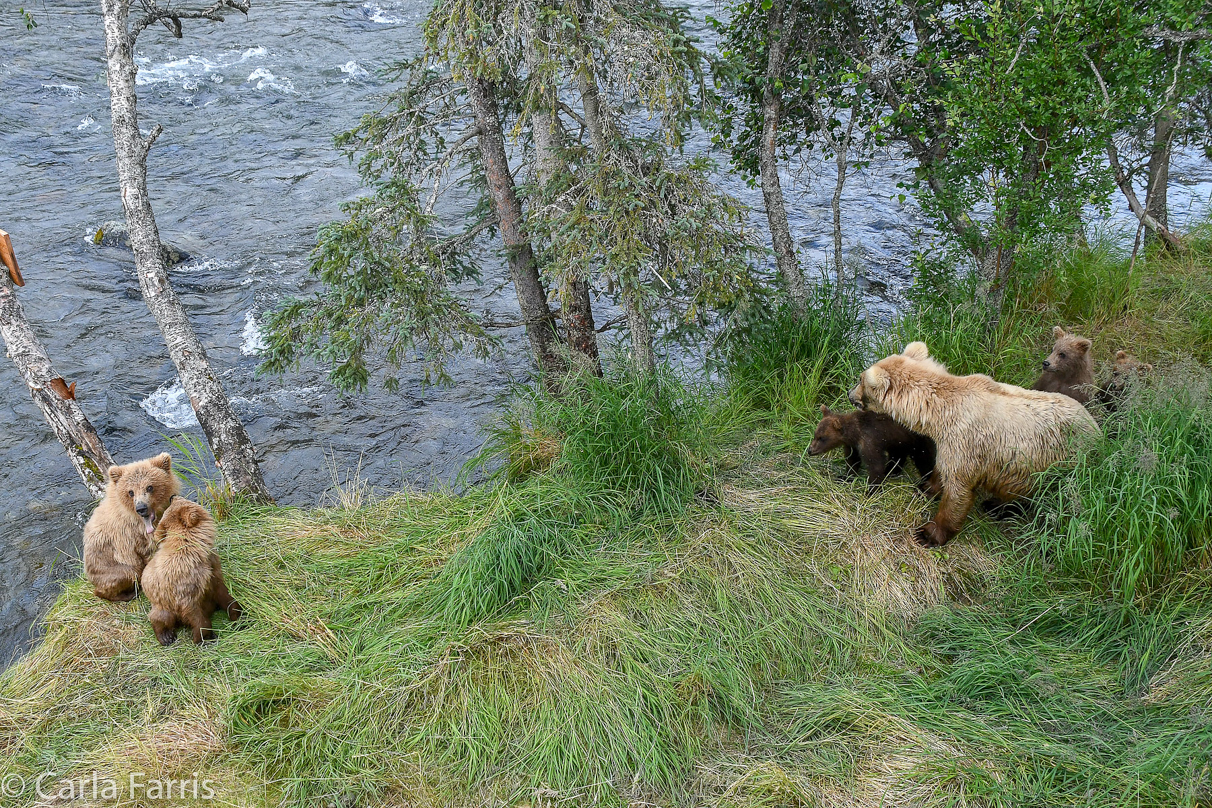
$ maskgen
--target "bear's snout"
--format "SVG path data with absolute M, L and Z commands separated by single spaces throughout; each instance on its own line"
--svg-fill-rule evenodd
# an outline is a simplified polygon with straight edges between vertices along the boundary
M 850 392 L 848 397 L 851 403 L 856 407 L 860 409 L 864 408 L 863 406 L 860 387 L 856 387 Z
M 1046 370 L 1050 369 L 1051 365 L 1051 361 L 1046 359 L 1042 361 L 1042 366 L 1044 370 Z
M 148 504 L 144 501 L 138 501 L 135 507 L 136 513 L 141 517 L 145 518 L 149 515 L 150 511 Z

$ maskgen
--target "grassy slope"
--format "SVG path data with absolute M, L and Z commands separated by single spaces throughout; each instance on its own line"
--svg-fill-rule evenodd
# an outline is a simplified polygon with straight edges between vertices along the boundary
M 943 552 L 921 550 L 908 537 L 930 505 L 904 480 L 868 500 L 861 485 L 840 479 L 838 462 L 802 461 L 818 401 L 837 397 L 842 378 L 823 381 L 810 360 L 789 390 L 785 376 L 768 401 L 732 397 L 701 412 L 632 413 L 623 398 L 601 406 L 612 418 L 577 431 L 587 412 L 562 413 L 565 463 L 465 496 L 412 493 L 325 510 L 236 510 L 220 525 L 225 569 L 249 619 L 210 647 L 159 648 L 146 621 L 146 600 L 120 606 L 96 601 L 81 582 L 71 584 L 49 615 L 46 641 L 0 677 L 0 771 L 26 775 L 188 777 L 194 772 L 214 781 L 218 804 L 379 806 L 472 804 L 849 805 L 1207 805 L 1212 797 L 1212 577 L 1206 551 L 1207 521 L 1190 529 L 1183 555 L 1128 595 L 1064 562 L 1044 530 L 976 518 Z M 1019 293 L 1020 303 L 987 357 L 963 353 L 982 341 L 937 343 L 972 319 L 955 307 L 904 322 L 894 339 L 926 335 L 956 368 L 986 362 L 1005 380 L 1028 382 L 1054 320 L 1095 338 L 1101 361 L 1123 346 L 1160 365 L 1189 354 L 1206 363 L 1212 346 L 1212 273 L 1203 259 L 1137 264 L 1128 284 L 1125 261 L 1105 256 L 1069 262 Z M 605 495 L 618 471 L 598 462 L 613 449 L 593 436 L 629 429 L 648 416 L 658 432 L 628 440 L 626 469 L 644 472 Z M 519 421 L 505 441 L 524 467 L 552 452 Z M 706 418 L 713 447 L 686 427 Z M 144 798 L 116 804 L 181 804 Z M 652 460 L 672 445 L 674 462 Z M 10 804 L 36 805 L 31 793 Z M 1115 283 L 1131 291 L 1111 300 Z

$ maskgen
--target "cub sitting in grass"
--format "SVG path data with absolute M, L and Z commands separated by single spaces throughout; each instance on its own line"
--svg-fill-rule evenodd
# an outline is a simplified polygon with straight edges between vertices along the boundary
M 902 354 L 889 356 L 865 370 L 849 398 L 860 408 L 889 415 L 905 427 L 935 439 L 938 460 L 931 482 L 942 498 L 935 518 L 917 530 L 914 537 L 922 544 L 941 547 L 959 531 L 974 501 L 976 490 L 981 489 L 1006 502 L 1029 494 L 1033 475 L 1066 458 L 1077 435 L 1098 435 L 1098 427 L 1085 407 L 1070 397 L 1055 393 L 1034 391 L 996 382 L 986 375 L 955 376 L 930 357 L 925 343 L 915 342 L 908 345 Z
M 238 620 L 243 611 L 241 605 L 233 599 L 226 587 L 219 559 L 213 548 L 217 532 L 214 520 L 205 508 L 189 500 L 177 498 L 164 513 L 155 534 L 159 547 L 144 571 L 142 583 L 152 605 L 149 619 L 161 644 L 166 646 L 175 642 L 178 624 L 192 626 L 194 643 L 200 644 L 214 639 L 211 616 L 218 609 L 225 609 L 230 620 Z
M 1089 402 L 1094 392 L 1094 379 L 1090 339 L 1066 332 L 1060 325 L 1053 328 L 1055 342 L 1052 352 L 1042 363 L 1043 371 L 1031 389 L 1064 394 L 1083 404 Z
M 83 558 L 85 575 L 92 584 L 97 597 L 114 601 L 128 601 L 136 598 L 136 587 L 153 550 L 152 537 L 157 522 L 173 497 L 179 492 L 180 484 L 173 472 L 170 454 L 162 453 L 156 457 L 109 468 L 106 495 L 86 523 L 83 533 Z
M 823 416 L 816 430 L 808 454 L 818 456 L 845 446 L 845 459 L 850 470 L 856 477 L 862 468 L 866 467 L 869 491 L 873 490 L 894 471 L 903 468 L 906 460 L 912 460 L 922 478 L 928 477 L 934 469 L 936 448 L 933 439 L 907 429 L 888 416 L 862 410 L 844 413 L 832 411 L 823 404 L 821 408 Z
M 1125 351 L 1121 350 L 1116 353 L 1115 361 L 1108 379 L 1099 392 L 1096 400 L 1101 403 L 1107 412 L 1115 412 L 1131 388 L 1139 383 L 1140 377 L 1152 371 L 1153 365 L 1139 361 Z

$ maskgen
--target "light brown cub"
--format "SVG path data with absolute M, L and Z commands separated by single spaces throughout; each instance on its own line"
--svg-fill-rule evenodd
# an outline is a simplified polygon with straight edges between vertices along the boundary
M 153 550 L 152 537 L 156 523 L 180 488 L 179 482 L 173 473 L 170 454 L 162 453 L 156 457 L 109 468 L 106 495 L 85 525 L 83 535 L 83 551 L 84 571 L 98 597 L 114 601 L 129 601 L 136 597 L 136 586 Z
M 242 615 L 242 606 L 232 598 L 226 586 L 219 559 L 214 550 L 216 528 L 214 520 L 205 508 L 187 499 L 177 498 L 164 513 L 154 535 L 159 546 L 143 573 L 142 584 L 152 604 L 149 619 L 161 644 L 167 646 L 176 640 L 177 627 L 182 624 L 192 627 L 194 643 L 200 644 L 214 639 L 211 616 L 218 609 L 224 609 L 233 622 Z
M 1042 391 L 1062 393 L 1085 405 L 1091 398 L 1094 390 L 1094 379 L 1090 340 L 1065 331 L 1062 327 L 1056 326 L 1053 330 L 1055 342 L 1052 352 L 1042 363 L 1043 371 L 1031 389 Z

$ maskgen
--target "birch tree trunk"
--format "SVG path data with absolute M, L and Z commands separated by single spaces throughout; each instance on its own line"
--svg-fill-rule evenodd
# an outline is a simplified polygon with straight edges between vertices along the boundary
M 45 349 L 31 328 L 17 299 L 13 280 L 18 277 L 14 262 L 7 272 L 0 272 L 0 332 L 10 357 L 22 375 L 33 399 L 64 448 L 87 489 L 95 499 L 103 498 L 106 486 L 106 472 L 114 463 L 103 442 L 75 399 L 75 384 L 68 385 L 55 371 Z M 0 241 L 7 242 L 7 235 L 0 231 Z
M 1168 173 L 1172 150 L 1172 140 L 1176 125 L 1176 120 L 1173 110 L 1164 105 L 1154 118 L 1154 133 L 1152 150 L 1148 161 L 1145 211 L 1163 228 L 1168 228 Z M 1146 236 L 1147 240 L 1156 241 L 1161 239 L 1155 230 L 1148 229 Z
M 545 288 L 540 277 L 532 246 L 525 233 L 522 207 L 510 172 L 503 134 L 496 103 L 495 88 L 485 79 L 472 76 L 465 80 L 469 98 L 479 130 L 478 141 L 490 195 L 506 250 L 512 279 L 533 354 L 540 371 L 550 378 L 563 374 L 567 368 L 557 348 L 558 340 Z
M 768 19 L 768 32 L 770 43 L 762 100 L 763 129 L 759 150 L 759 168 L 762 191 L 769 224 L 777 267 L 785 282 L 793 307 L 802 315 L 807 309 L 807 293 L 806 284 L 796 256 L 787 218 L 778 170 L 776 139 L 781 112 L 781 98 L 774 85 L 782 79 L 787 49 L 787 39 L 794 22 L 794 0 L 790 18 L 784 23 L 786 0 L 773 0 Z
M 136 106 L 134 48 L 135 35 L 130 28 L 130 0 L 102 0 L 112 124 L 122 200 L 142 294 L 156 321 L 226 484 L 236 493 L 260 502 L 273 502 L 257 463 L 253 444 L 232 409 L 221 382 L 212 367 L 180 301 L 169 283 L 166 260 L 147 190 L 146 157 L 161 128 L 157 125 L 145 140 L 140 134 Z
M 562 318 L 567 342 L 575 362 L 597 376 L 603 375 L 587 278 L 562 277 L 560 293 Z M 563 168 L 558 152 L 563 145 L 563 131 L 556 116 L 554 87 L 539 88 L 541 99 L 532 114 L 532 125 L 537 161 L 537 173 L 541 182 L 547 182 Z M 539 59 L 535 46 L 531 42 L 527 54 L 532 81 L 541 81 Z
M 638 372 L 649 374 L 655 371 L 656 366 L 651 325 L 642 296 L 642 290 L 637 277 L 634 284 L 629 280 L 621 281 L 622 294 L 629 331 L 632 343 L 633 363 Z M 608 148 L 605 119 L 602 113 L 598 89 L 589 55 L 582 50 L 582 66 L 578 73 L 578 84 L 581 96 L 586 130 L 589 136 L 591 151 L 598 160 L 604 159 Z

